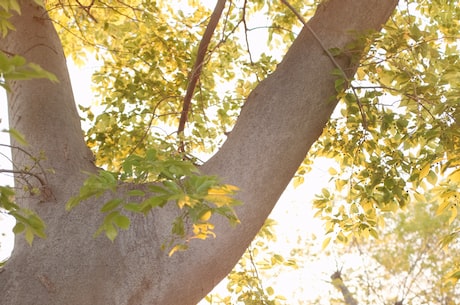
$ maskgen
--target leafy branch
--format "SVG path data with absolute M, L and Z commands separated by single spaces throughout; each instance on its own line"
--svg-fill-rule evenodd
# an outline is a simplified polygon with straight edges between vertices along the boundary
M 118 229 L 127 230 L 130 226 L 130 219 L 124 214 L 129 213 L 136 213 L 147 214 L 156 208 L 161 208 L 174 201 L 181 213 L 174 221 L 171 228 L 171 240 L 163 244 L 163 249 L 169 249 L 169 256 L 177 251 L 186 250 L 190 241 L 194 239 L 206 239 L 210 237 L 215 237 L 214 226 L 210 221 L 212 215 L 218 214 L 224 216 L 232 225 L 240 223 L 232 207 L 241 203 L 233 197 L 237 190 L 235 186 L 222 184 L 217 177 L 201 175 L 191 161 L 164 159 L 154 149 L 147 151 L 145 156 L 131 155 L 126 159 L 122 166 L 123 171 L 117 174 L 105 171 L 90 175 L 76 196 L 70 198 L 66 205 L 66 209 L 70 210 L 84 201 L 93 197 L 99 197 L 108 192 L 113 194 L 112 198 L 106 201 L 99 211 L 106 214 L 103 222 L 94 235 L 97 236 L 103 232 L 112 242 L 118 234 Z M 121 198 L 117 197 L 117 191 L 120 185 L 118 180 L 139 183 L 150 182 L 145 190 L 130 190 Z
M 45 229 L 45 224 L 41 218 L 33 211 L 22 207 L 14 202 L 15 192 L 13 188 L 8 186 L 0 186 L 0 208 L 10 215 L 14 217 L 16 221 L 13 231 L 15 234 L 24 233 L 26 241 L 31 245 L 35 236 L 42 238 L 46 238 Z M 30 193 L 33 194 L 38 193 L 47 200 L 53 199 L 54 197 L 49 187 L 44 169 L 40 164 L 39 159 L 26 150 L 20 147 L 3 144 L 0 144 L 0 146 L 18 150 L 28 156 L 34 163 L 31 168 L 23 169 L 0 169 L 0 173 L 11 173 L 15 175 L 17 179 L 20 178 L 24 180 Z M 2 131 L 7 132 L 17 141 L 22 144 L 27 145 L 27 143 L 22 135 L 14 129 Z M 40 184 L 40 188 L 33 187 L 26 176 L 34 177 Z M 33 172 L 34 167 L 38 167 L 42 175 Z

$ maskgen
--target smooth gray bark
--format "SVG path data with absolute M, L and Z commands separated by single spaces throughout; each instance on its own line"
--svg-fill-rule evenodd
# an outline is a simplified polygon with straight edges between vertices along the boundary
M 124 232 L 112 243 L 103 237 L 95 239 L 91 237 L 101 221 L 99 199 L 82 205 L 69 213 L 64 212 L 64 204 L 71 195 L 77 193 L 84 177 L 80 171 L 95 171 L 89 151 L 84 144 L 60 42 L 45 11 L 24 0 L 22 15 L 12 19 L 18 30 L 0 42 L 1 48 L 23 56 L 57 75 L 61 83 L 55 84 L 45 80 L 23 81 L 12 84 L 13 92 L 9 97 L 10 125 L 24 134 L 35 151 L 43 151 L 47 159 L 43 162 L 45 167 L 54 169 L 55 174 L 47 173 L 49 188 L 54 198 L 24 196 L 17 199 L 24 205 L 34 207 L 48 224 L 46 240 L 37 240 L 31 248 L 19 237 L 11 259 L 0 276 L 1 303 L 10 305 L 39 304 L 129 304 L 194 305 L 202 298 L 230 271 L 260 228 L 311 146 L 321 133 L 336 104 L 329 100 L 335 93 L 332 62 L 308 29 L 302 31 L 275 72 L 258 86 L 249 97 L 235 127 L 227 141 L 216 155 L 202 167 L 203 173 L 221 176 L 225 182 L 239 186 L 241 190 L 238 196 L 245 204 L 237 209 L 242 224 L 232 229 L 224 219 L 216 219 L 217 239 L 193 242 L 189 250 L 169 258 L 159 247 L 168 238 L 171 222 L 177 212 L 172 205 L 157 211 L 147 217 L 134 217 L 131 230 Z M 308 23 L 327 48 L 342 48 L 354 40 L 351 31 L 379 30 L 396 6 L 397 0 L 328 0 Z M 336 59 L 348 74 L 353 74 L 356 68 L 346 56 Z M 19 167 L 27 165 L 29 161 L 14 150 L 14 163 Z M 125 185 L 120 187 L 120 194 L 131 188 L 145 188 L 145 186 Z

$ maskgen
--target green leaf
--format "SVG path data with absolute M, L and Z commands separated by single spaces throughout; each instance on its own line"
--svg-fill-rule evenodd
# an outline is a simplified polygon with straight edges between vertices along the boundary
M 115 224 L 120 228 L 125 230 L 129 228 L 130 226 L 130 219 L 127 217 L 123 215 L 117 215 L 113 220 L 114 224 Z
M 118 231 L 113 224 L 109 223 L 104 225 L 104 230 L 107 237 L 109 239 L 113 242 L 118 234 Z
M 3 132 L 5 132 L 9 133 L 12 138 L 14 139 L 20 144 L 24 146 L 27 146 L 28 144 L 26 140 L 25 139 L 24 135 L 23 135 L 18 131 L 14 129 L 5 130 L 4 128 Z
M 136 196 L 141 197 L 145 196 L 145 192 L 140 190 L 132 190 L 128 191 L 127 195 L 129 196 L 136 197 Z
M 79 197 L 71 197 L 67 202 L 65 206 L 66 210 L 69 211 L 78 205 L 81 201 Z
M 118 207 L 123 201 L 122 199 L 112 199 L 105 203 L 101 209 L 99 210 L 102 212 L 108 212 Z
M 18 234 L 23 233 L 26 228 L 24 224 L 20 222 L 16 222 L 15 226 L 13 228 L 13 233 Z
M 123 208 L 128 211 L 135 212 L 141 212 L 140 207 L 138 203 L 128 203 L 124 205 Z

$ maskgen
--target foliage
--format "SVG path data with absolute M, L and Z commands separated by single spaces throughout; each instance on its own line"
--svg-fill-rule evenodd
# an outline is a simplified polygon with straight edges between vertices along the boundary
M 78 196 L 70 198 L 66 205 L 66 209 L 71 209 L 88 198 L 101 196 L 108 191 L 114 193 L 115 197 L 104 203 L 99 211 L 106 214 L 105 218 L 95 235 L 105 232 L 106 236 L 113 241 L 118 233 L 117 228 L 128 229 L 131 222 L 125 214 L 131 212 L 147 214 L 156 208 L 162 208 L 169 202 L 174 202 L 182 212 L 174 221 L 171 232 L 174 239 L 163 245 L 170 249 L 170 255 L 179 250 L 186 250 L 189 239 L 205 239 L 209 237 L 216 237 L 213 231 L 214 226 L 210 221 L 212 215 L 219 214 L 227 218 L 231 224 L 237 224 L 239 220 L 233 210 L 234 206 L 240 204 L 233 196 L 237 190 L 236 186 L 220 184 L 218 177 L 212 176 L 200 175 L 197 168 L 189 161 L 177 160 L 166 158 L 156 150 L 150 148 L 145 156 L 131 155 L 122 163 L 122 171 L 118 174 L 102 170 L 96 175 L 91 175 L 85 182 Z M 116 193 L 120 181 L 127 181 L 139 183 L 156 182 L 152 184 L 148 184 L 146 192 L 139 189 L 128 191 L 125 198 L 117 198 Z
M 32 63 L 27 63 L 23 57 L 16 55 L 12 56 L 8 56 L 8 55 L 0 51 L 0 86 L 8 90 L 9 88 L 7 82 L 9 80 L 26 80 L 36 78 L 46 78 L 52 81 L 58 82 L 56 78 L 53 74 L 46 71 L 42 69 L 39 65 Z
M 275 294 L 275 289 L 271 286 L 265 286 L 267 279 L 271 278 L 275 278 L 283 267 L 298 268 L 295 258 L 286 259 L 283 255 L 270 250 L 270 245 L 276 241 L 276 237 L 274 229 L 276 222 L 271 219 L 267 219 L 264 225 L 252 243 L 233 270 L 227 277 L 226 280 L 228 295 L 223 296 L 217 293 L 210 293 L 201 304 L 210 304 L 214 305 L 223 304 L 241 304 L 250 305 L 254 304 L 273 305 L 289 304 L 284 296 Z
M 125 211 L 146 213 L 155 207 L 161 207 L 169 200 L 174 200 L 183 213 L 172 225 L 172 234 L 184 240 L 213 236 L 213 225 L 208 220 L 214 213 L 221 214 L 233 223 L 238 222 L 232 207 L 239 202 L 230 198 L 236 189 L 232 186 L 221 185 L 215 177 L 200 176 L 188 168 L 190 164 L 182 161 L 183 157 L 200 164 L 197 154 L 206 156 L 217 148 L 224 139 L 224 135 L 233 125 L 244 100 L 257 81 L 263 78 L 275 68 L 275 60 L 262 53 L 256 62 L 248 50 L 249 56 L 244 53 L 249 44 L 243 45 L 237 35 L 247 35 L 246 20 L 266 7 L 260 3 L 227 3 L 225 18 L 219 25 L 209 47 L 188 118 L 188 125 L 184 134 L 174 132 L 181 114 L 180 109 L 200 40 L 210 12 L 208 7 L 200 3 L 173 5 L 167 2 L 134 1 L 81 4 L 75 5 L 70 1 L 49 1 L 47 5 L 52 18 L 58 27 L 65 50 L 76 62 L 82 62 L 89 52 L 104 64 L 93 76 L 93 82 L 99 95 L 98 103 L 102 111 L 98 114 L 93 113 L 93 108 L 80 106 L 91 126 L 87 132 L 87 144 L 93 149 L 98 165 L 110 171 L 89 178 L 79 194 L 68 202 L 68 208 L 93 195 L 100 195 L 107 190 L 116 191 L 116 181 L 155 182 L 150 190 L 152 194 L 142 194 L 137 197 L 147 196 L 139 206 L 121 197 L 110 201 L 101 208 L 107 216 L 97 233 L 105 232 L 111 240 L 117 235 L 117 221 L 125 228 L 130 225 Z M 172 250 L 186 249 L 186 243 L 178 243 Z M 288 29 L 293 27 L 287 20 L 277 21 Z M 186 145 L 185 156 L 178 153 L 184 141 Z M 269 8 L 285 12 L 287 8 L 276 5 Z M 179 169 L 181 173 L 167 173 L 167 168 Z M 186 227 L 191 220 L 192 235 Z M 245 31 L 241 32 L 243 22 Z
M 47 237 L 44 232 L 45 228 L 45 224 L 38 215 L 34 212 L 30 210 L 23 208 L 19 206 L 13 201 L 14 191 L 11 187 L 4 186 L 0 186 L 0 207 L 16 219 L 16 224 L 12 231 L 16 234 L 24 233 L 24 237 L 29 244 L 32 244 L 34 237 L 37 236 L 43 238 Z
M 457 79 L 460 69 L 458 50 L 458 25 L 456 21 L 460 12 L 456 4 L 449 1 L 409 1 L 402 4 L 381 33 L 372 33 L 359 39 L 357 43 L 362 43 L 371 39 L 376 42 L 368 48 L 368 53 L 361 58 L 360 67 L 348 90 L 341 95 L 340 105 L 315 146 L 310 152 L 306 163 L 300 169 L 301 173 L 307 171 L 313 158 L 326 157 L 335 160 L 338 165 L 330 169 L 335 190 L 324 190 L 314 203 L 318 211 L 317 215 L 325 220 L 327 231 L 333 239 L 346 243 L 356 237 L 369 236 L 377 237 L 379 227 L 383 226 L 386 212 L 405 210 L 412 198 L 424 202 L 427 191 L 442 200 L 438 213 L 451 213 L 450 222 L 456 217 L 456 194 L 459 187 L 458 170 L 458 142 L 459 92 Z M 335 55 L 347 53 L 348 49 L 336 51 Z
M 99 96 L 97 102 L 103 110 L 98 116 L 93 109 L 82 107 L 91 126 L 87 133 L 87 141 L 95 153 L 98 164 L 115 171 L 129 151 L 129 147 L 136 147 L 136 153 L 142 153 L 150 147 L 158 147 L 158 139 L 169 145 L 177 145 L 180 140 L 175 132 L 180 115 L 181 105 L 201 37 L 211 11 L 205 2 L 177 3 L 145 1 L 103 2 L 86 9 L 64 1 L 50 1 L 49 5 L 53 20 L 57 23 L 66 52 L 76 61 L 83 61 L 87 53 L 94 54 L 103 64 L 92 78 Z M 278 4 L 269 4 L 268 8 L 263 1 L 229 1 L 222 20 L 212 38 L 193 100 L 185 134 L 186 150 L 189 154 L 212 153 L 218 148 L 233 125 L 244 100 L 256 83 L 275 69 L 276 62 L 272 57 L 263 53 L 259 56 L 253 55 L 256 43 L 244 43 L 241 38 L 248 34 L 250 21 L 268 9 L 278 16 L 275 25 L 269 27 L 273 48 L 286 49 L 286 42 L 282 46 L 277 39 L 287 40 L 281 33 L 290 33 L 289 43 L 294 37 L 292 16 L 287 20 L 282 19 L 288 10 Z M 264 29 L 253 28 L 260 33 Z M 85 29 L 84 36 L 79 32 Z
M 51 73 L 42 69 L 39 65 L 32 63 L 27 63 L 24 57 L 14 54 L 8 54 L 3 51 L 5 50 L 0 50 L 0 85 L 5 89 L 9 90 L 7 83 L 8 80 L 24 80 L 38 78 L 46 78 L 52 81 L 57 81 L 57 78 Z M 0 33 L 4 38 L 8 33 L 8 31 L 14 30 L 14 27 L 9 20 L 13 13 L 20 14 L 20 7 L 17 0 L 5 0 L 0 2 Z M 34 0 L 34 2 L 40 5 L 44 5 L 41 0 Z
M 24 233 L 25 240 L 31 245 L 35 237 L 46 238 L 45 229 L 46 225 L 36 212 L 18 205 L 14 200 L 15 192 L 14 188 L 7 185 L 3 186 L 0 185 L 0 212 L 5 213 L 13 217 L 17 222 L 12 231 L 16 234 Z M 40 158 L 32 155 L 25 149 L 21 147 L 13 147 L 9 145 L 0 144 L 0 146 L 5 146 L 22 151 L 26 155 L 30 158 L 34 165 L 29 168 L 10 170 L 0 169 L 0 173 L 6 172 L 11 173 L 16 173 L 18 176 L 15 184 L 23 186 L 23 190 L 32 195 L 36 195 L 47 191 L 46 177 L 44 169 L 40 165 Z M 13 129 L 1 131 L 8 133 L 16 142 L 25 147 L 28 145 L 23 135 Z M 41 186 L 37 187 L 28 181 L 32 178 L 38 180 Z M 34 173 L 34 168 L 38 168 L 39 173 Z
M 347 245 L 332 244 L 326 253 L 333 253 L 336 258 L 336 266 L 339 260 L 343 264 L 339 269 L 343 276 L 343 284 L 353 293 L 353 297 L 357 299 L 359 304 L 395 304 L 398 300 L 408 305 L 423 304 L 457 304 L 460 298 L 454 282 L 449 279 L 449 274 L 458 264 L 459 251 L 458 242 L 450 245 L 449 249 L 442 249 L 439 242 L 450 230 L 450 226 L 447 221 L 448 215 L 433 216 L 439 204 L 435 199 L 424 203 L 416 202 L 410 203 L 411 213 L 399 212 L 395 214 L 385 214 L 387 226 L 380 230 L 380 239 L 355 238 Z M 330 299 L 317 300 L 314 304 L 343 304 L 343 297 L 335 291 L 334 287 L 330 284 Z M 324 278 L 330 277 L 331 270 L 323 270 Z

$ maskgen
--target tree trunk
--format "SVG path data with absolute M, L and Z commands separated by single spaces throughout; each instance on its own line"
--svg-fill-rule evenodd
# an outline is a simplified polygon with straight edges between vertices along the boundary
M 57 75 L 60 81 L 57 85 L 45 80 L 21 81 L 11 83 L 12 93 L 8 95 L 11 126 L 24 134 L 35 154 L 42 151 L 47 158 L 42 162 L 45 168 L 55 172 L 46 172 L 48 196 L 33 196 L 23 193 L 17 199 L 21 204 L 35 209 L 47 223 L 47 240 L 36 240 L 31 248 L 21 238 L 17 239 L 12 257 L 0 275 L 0 292 L 2 304 L 14 305 L 37 304 L 133 304 L 189 305 L 196 304 L 231 270 L 262 225 L 312 144 L 321 133 L 336 104 L 330 101 L 335 94 L 334 81 L 331 71 L 336 68 L 309 29 L 304 28 L 275 72 L 265 80 L 251 93 L 229 138 L 217 154 L 201 168 L 203 173 L 221 176 L 225 182 L 240 186 L 239 198 L 245 204 L 237 209 L 242 224 L 232 229 L 225 219 L 215 219 L 217 239 L 192 242 L 189 250 L 169 258 L 159 247 L 169 236 L 171 223 L 178 211 L 172 204 L 145 217 L 135 216 L 129 231 L 121 233 L 112 244 L 104 237 L 93 239 L 92 235 L 102 221 L 98 203 L 107 198 L 98 198 L 81 205 L 69 213 L 64 212 L 64 204 L 70 196 L 77 193 L 84 177 L 82 171 L 95 171 L 89 151 L 84 144 L 78 116 L 75 107 L 62 48 L 46 12 L 31 1 L 22 1 L 22 15 L 12 18 L 17 29 L 0 42 L 0 48 L 23 56 Z M 319 8 L 316 14 L 309 22 L 309 26 L 318 36 L 326 48 L 342 48 L 353 41 L 352 31 L 379 30 L 396 6 L 397 0 L 329 0 Z M 13 159 L 16 166 L 23 167 L 30 164 L 30 160 L 18 151 L 13 149 Z M 353 75 L 356 69 L 347 57 L 335 58 L 348 74 Z M 144 189 L 143 185 L 121 185 L 118 192 L 122 194 L 129 189 Z

